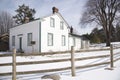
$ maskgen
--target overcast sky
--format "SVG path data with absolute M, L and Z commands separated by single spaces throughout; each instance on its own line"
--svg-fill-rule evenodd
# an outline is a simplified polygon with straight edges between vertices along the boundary
M 6 11 L 10 13 L 12 14 L 10 15 L 14 15 L 16 14 L 15 11 L 18 7 L 20 5 L 24 4 L 30 7 L 30 8 L 34 8 L 36 11 L 35 17 L 38 18 L 48 15 L 52 13 L 52 7 L 54 6 L 58 8 L 60 13 L 61 13 L 64 18 L 68 23 L 68 24 L 73 26 L 73 28 L 75 28 L 80 34 L 89 33 L 91 30 L 92 29 L 88 27 L 86 28 L 81 28 L 81 27 L 80 23 L 79 25 L 80 19 L 85 8 L 85 6 L 84 8 L 86 2 L 88 1 L 86 0 L 0 0 L 0 10 L 2 11 Z

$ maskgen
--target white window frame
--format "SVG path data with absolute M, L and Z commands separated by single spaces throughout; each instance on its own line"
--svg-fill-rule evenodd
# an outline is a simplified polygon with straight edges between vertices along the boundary
M 55 27 L 55 19 L 51 17 L 50 20 L 50 25 L 51 27 Z
M 54 38 L 53 33 L 48 33 L 47 38 L 47 42 L 48 46 L 53 46 L 53 36 Z
M 66 46 L 66 39 L 65 35 L 62 35 L 61 38 L 61 42 L 62 46 Z
M 76 46 L 76 40 L 77 39 L 73 38 L 73 46 Z
M 60 21 L 60 29 L 63 30 L 64 30 L 64 22 L 62 21 Z

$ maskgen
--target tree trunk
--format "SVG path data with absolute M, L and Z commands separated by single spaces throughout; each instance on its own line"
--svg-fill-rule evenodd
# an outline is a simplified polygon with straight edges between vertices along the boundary
M 110 32 L 106 31 L 106 46 L 110 46 L 110 41 L 111 43 L 110 36 Z
M 106 39 L 106 46 L 110 46 L 110 40 L 108 39 Z

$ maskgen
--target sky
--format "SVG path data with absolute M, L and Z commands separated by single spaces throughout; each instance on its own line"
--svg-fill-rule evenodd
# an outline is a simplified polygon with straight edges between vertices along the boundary
M 88 0 L 0 0 L 0 11 L 6 11 L 10 13 L 10 14 L 14 16 L 16 14 L 15 11 L 17 8 L 18 10 L 18 6 L 24 4 L 27 6 L 31 7 L 29 8 L 34 8 L 36 11 L 35 18 L 39 18 L 44 16 L 52 14 L 52 7 L 54 7 L 54 6 L 58 8 L 60 13 L 61 13 L 64 18 L 68 23 L 71 26 L 79 33 L 80 33 L 80 35 L 87 33 L 90 33 L 93 28 L 89 27 L 84 28 L 80 28 L 83 26 L 79 24 L 80 20 L 85 9 L 85 5 L 87 1 Z

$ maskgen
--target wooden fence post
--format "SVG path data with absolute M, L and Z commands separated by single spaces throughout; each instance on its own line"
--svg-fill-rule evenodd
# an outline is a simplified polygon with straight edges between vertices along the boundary
M 75 61 L 74 54 L 75 50 L 74 52 L 74 48 L 75 47 L 71 46 L 71 75 L 74 76 L 75 76 Z
M 12 58 L 13 62 L 11 63 L 13 63 L 12 68 L 12 74 L 13 72 L 12 76 L 12 80 L 16 80 L 16 49 L 14 47 L 13 52 L 13 57 Z
M 114 67 L 113 54 L 113 46 L 114 45 L 110 44 L 110 68 L 113 68 Z

